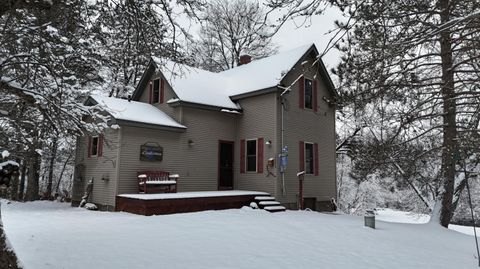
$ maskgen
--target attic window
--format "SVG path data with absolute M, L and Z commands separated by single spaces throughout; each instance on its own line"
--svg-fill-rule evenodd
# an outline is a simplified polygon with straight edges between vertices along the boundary
M 160 101 L 160 81 L 159 79 L 155 79 L 153 82 L 153 103 L 159 103 Z
M 313 84 L 312 80 L 305 78 L 305 82 L 304 97 L 304 108 L 311 109 L 313 109 Z

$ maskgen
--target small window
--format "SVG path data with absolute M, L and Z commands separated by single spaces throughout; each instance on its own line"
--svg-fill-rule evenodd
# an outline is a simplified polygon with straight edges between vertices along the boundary
M 93 136 L 95 137 L 92 137 L 91 141 L 91 145 L 90 149 L 91 149 L 90 155 L 93 156 L 97 156 L 98 154 L 99 138 L 98 136 Z
M 314 144 L 312 143 L 305 143 L 305 170 L 306 174 L 314 174 Z
M 160 101 L 160 81 L 161 80 L 157 79 L 153 81 L 153 103 L 159 103 Z
M 312 80 L 308 79 L 305 78 L 305 82 L 304 87 L 305 85 L 304 94 L 304 107 L 309 109 L 313 109 L 313 84 Z
M 254 140 L 247 140 L 246 143 L 246 158 L 247 168 L 246 166 L 248 172 L 256 172 L 257 170 L 257 141 L 256 139 Z

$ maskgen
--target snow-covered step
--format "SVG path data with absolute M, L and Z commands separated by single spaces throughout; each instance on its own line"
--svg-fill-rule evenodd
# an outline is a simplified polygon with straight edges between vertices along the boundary
M 280 205 L 280 203 L 276 201 L 263 201 L 259 202 L 259 205 L 262 206 L 276 206 Z
M 275 201 L 275 197 L 267 196 L 256 196 L 254 199 L 257 201 Z
M 283 206 L 268 206 L 264 207 L 264 210 L 268 211 L 272 213 L 277 212 L 281 212 L 286 210 L 287 209 Z

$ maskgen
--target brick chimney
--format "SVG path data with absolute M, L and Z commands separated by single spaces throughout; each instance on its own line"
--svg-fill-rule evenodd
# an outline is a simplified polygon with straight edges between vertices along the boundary
M 251 61 L 251 56 L 249 55 L 241 55 L 239 59 L 238 66 L 244 65 L 250 63 Z

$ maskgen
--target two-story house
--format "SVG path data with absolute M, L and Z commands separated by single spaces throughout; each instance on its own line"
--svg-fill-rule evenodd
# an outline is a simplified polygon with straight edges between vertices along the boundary
M 330 199 L 336 197 L 335 130 L 335 105 L 336 91 L 315 46 L 311 44 L 265 58 L 251 61 L 247 55 L 242 57 L 240 66 L 223 72 L 215 73 L 170 62 L 152 57 L 130 101 L 122 99 L 98 96 L 90 96 L 86 104 L 106 106 L 112 118 L 112 123 L 119 127 L 106 130 L 103 134 L 80 137 L 77 142 L 76 163 L 77 176 L 74 181 L 73 194 L 73 204 L 78 204 L 84 192 L 87 180 L 93 179 L 93 190 L 90 200 L 102 209 L 114 210 L 117 194 L 138 193 L 137 170 L 162 170 L 179 174 L 178 192 L 196 191 L 239 190 L 263 191 L 274 195 L 278 201 L 288 208 L 296 208 L 299 189 L 298 172 L 305 171 L 303 196 L 307 207 L 323 210 L 330 209 Z M 141 157 L 141 148 L 149 145 L 162 149 L 162 158 L 150 160 Z

